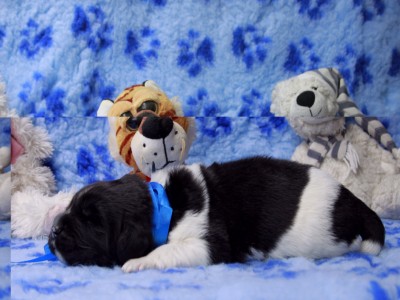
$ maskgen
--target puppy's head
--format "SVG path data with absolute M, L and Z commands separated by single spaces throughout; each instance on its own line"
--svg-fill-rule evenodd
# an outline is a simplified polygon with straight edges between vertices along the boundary
M 54 222 L 49 238 L 49 245 L 52 252 L 62 261 L 70 265 L 93 265 L 106 266 L 121 265 L 130 259 L 144 256 L 153 249 L 152 226 L 152 212 L 151 199 L 146 184 L 135 175 L 127 175 L 119 180 L 95 183 L 80 190 L 73 198 L 65 213 L 58 216 Z

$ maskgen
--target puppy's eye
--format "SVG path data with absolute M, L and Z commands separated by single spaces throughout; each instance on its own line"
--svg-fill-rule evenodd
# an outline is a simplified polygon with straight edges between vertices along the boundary
M 158 105 L 155 101 L 149 100 L 144 102 L 137 108 L 137 112 L 139 112 L 145 110 L 149 110 L 155 112 L 157 111 Z
M 122 117 L 132 117 L 132 113 L 129 111 L 127 111 L 123 113 L 119 116 Z
M 137 130 L 140 124 L 140 120 L 137 119 L 139 118 L 134 117 L 130 117 L 126 123 L 126 126 L 128 130 L 132 131 Z
M 316 90 L 317 90 L 317 87 L 311 87 L 311 89 Z

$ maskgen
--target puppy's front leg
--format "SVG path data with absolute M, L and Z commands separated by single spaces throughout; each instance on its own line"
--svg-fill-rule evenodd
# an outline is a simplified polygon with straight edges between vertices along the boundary
M 128 260 L 122 267 L 122 270 L 126 273 L 148 269 L 162 269 L 178 267 L 191 267 L 201 265 L 207 265 L 211 262 L 207 244 L 205 240 L 197 238 L 189 238 L 178 241 L 170 242 L 155 249 L 146 256 L 140 258 Z

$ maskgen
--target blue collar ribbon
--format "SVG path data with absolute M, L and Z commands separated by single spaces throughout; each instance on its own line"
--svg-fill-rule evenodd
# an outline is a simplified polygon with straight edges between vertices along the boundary
M 44 250 L 45 254 L 36 258 L 29 260 L 18 262 L 19 263 L 33 263 L 47 261 L 57 261 L 58 259 L 50 250 L 49 245 L 46 243 L 44 247 Z
M 149 182 L 149 189 L 153 204 L 153 218 L 152 222 L 153 226 L 153 237 L 155 245 L 158 246 L 165 244 L 167 241 L 172 214 L 173 211 L 168 200 L 165 190 L 162 185 L 156 182 Z

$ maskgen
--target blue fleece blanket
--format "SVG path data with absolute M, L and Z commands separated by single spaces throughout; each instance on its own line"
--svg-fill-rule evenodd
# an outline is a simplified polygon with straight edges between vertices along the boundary
M 373 256 L 357 253 L 350 253 L 344 256 L 330 259 L 312 260 L 303 258 L 275 259 L 264 261 L 250 261 L 244 264 L 224 264 L 207 267 L 168 269 L 164 271 L 149 270 L 136 273 L 126 274 L 116 267 L 112 269 L 96 267 L 67 267 L 60 262 L 20 263 L 12 264 L 12 294 L 15 299 L 213 299 L 365 299 L 398 299 L 400 295 L 400 221 L 384 221 L 387 233 L 385 248 L 379 256 Z M 34 258 L 42 254 L 45 241 L 12 240 L 12 261 L 22 261 Z
M 152 78 L 171 96 L 179 96 L 186 116 L 197 116 L 198 136 L 189 154 L 188 162 L 202 162 L 206 164 L 259 154 L 289 159 L 300 140 L 283 119 L 273 117 L 269 111 L 272 89 L 277 82 L 311 69 L 330 66 L 338 68 L 344 77 L 354 100 L 366 114 L 377 116 L 383 121 L 399 146 L 400 142 L 400 18 L 400 2 L 388 0 L 289 0 L 213 1 L 131 0 L 119 1 L 91 0 L 57 0 L 38 1 L 2 0 L 0 7 L 0 72 L 6 84 L 10 107 L 15 109 L 19 115 L 36 117 L 35 124 L 48 130 L 55 148 L 54 156 L 45 163 L 55 172 L 59 191 L 81 186 L 94 181 L 113 179 L 129 171 L 109 156 L 106 139 L 109 128 L 106 119 L 83 116 L 94 116 L 100 101 L 105 98 L 113 98 L 127 86 Z M 395 299 L 400 297 L 400 222 L 386 220 L 387 237 L 385 251 L 378 257 L 352 253 L 342 257 L 315 261 L 299 258 L 214 266 L 203 268 L 148 271 L 124 276 L 119 269 L 66 267 L 57 262 L 12 265 L 12 293 L 14 299 L 137 298 L 155 299 L 166 298 L 263 299 L 267 298 L 352 299 Z M 13 262 L 38 256 L 42 252 L 43 240 L 12 240 Z M 9 230 L 9 222 L 0 226 Z

